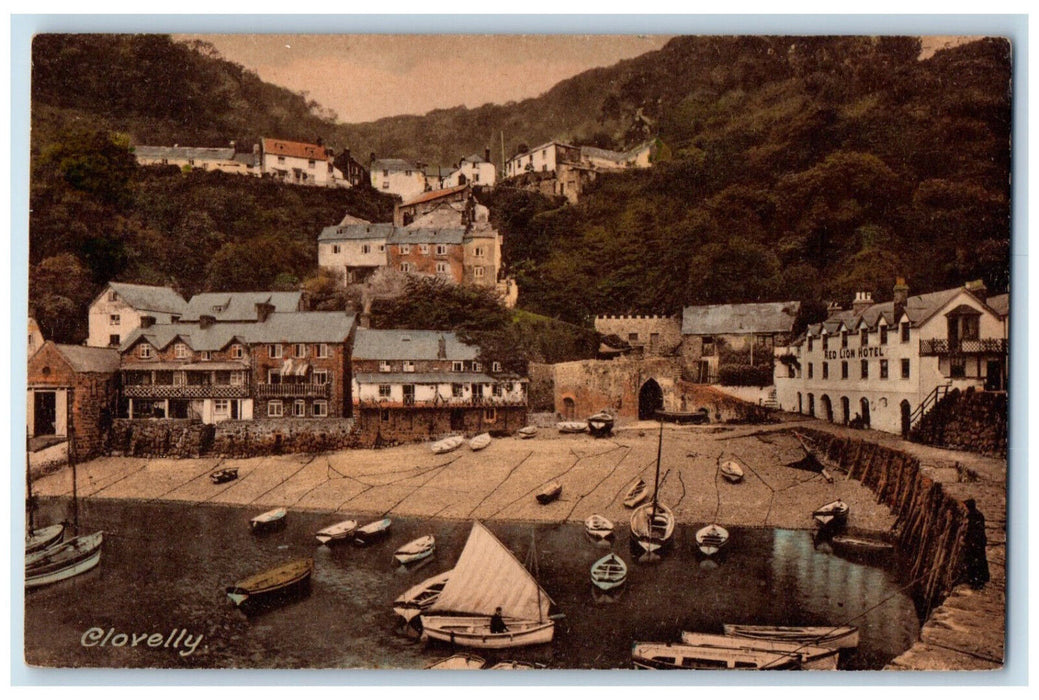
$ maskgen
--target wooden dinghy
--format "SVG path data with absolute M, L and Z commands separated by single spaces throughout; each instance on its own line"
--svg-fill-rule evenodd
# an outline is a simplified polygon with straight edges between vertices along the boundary
M 310 579 L 314 566 L 314 561 L 310 558 L 305 558 L 292 561 L 272 569 L 262 572 L 241 580 L 226 588 L 226 594 L 236 607 L 241 607 L 248 601 L 254 601 L 280 593 L 286 593 L 295 587 L 304 585 Z
M 405 623 L 409 622 L 436 601 L 453 571 L 448 570 L 429 578 L 410 588 L 400 595 L 393 603 L 393 610 Z
M 738 483 L 744 479 L 744 472 L 738 463 L 732 460 L 727 460 L 720 465 L 719 471 L 724 478 L 731 483 Z
M 345 520 L 340 522 L 319 530 L 315 535 L 316 539 L 323 545 L 331 546 L 349 540 L 354 534 L 357 528 L 357 520 Z
M 433 555 L 435 551 L 435 539 L 433 535 L 429 534 L 414 540 L 404 545 L 396 550 L 393 556 L 394 560 L 400 565 L 407 565 L 427 558 Z
M 818 508 L 812 514 L 813 518 L 820 528 L 837 529 L 846 526 L 850 506 L 841 500 L 837 499 Z
M 392 525 L 392 521 L 388 518 L 384 518 L 369 523 L 364 526 L 357 529 L 354 534 L 354 543 L 358 546 L 367 546 L 387 536 Z
M 529 439 L 535 437 L 537 434 L 537 427 L 532 425 L 521 428 L 517 431 L 517 435 L 522 439 Z
M 699 551 L 704 555 L 709 557 L 717 554 L 728 544 L 730 536 L 728 531 L 724 528 L 717 524 L 712 523 L 697 531 L 695 535 L 695 540 Z
M 839 534 L 830 538 L 830 543 L 834 552 L 842 556 L 851 557 L 870 557 L 887 556 L 894 553 L 895 549 L 893 544 L 881 539 Z
M 490 434 L 485 432 L 476 436 L 469 441 L 469 446 L 472 451 L 478 451 L 487 447 L 492 441 Z
M 284 508 L 278 508 L 266 512 L 254 517 L 250 521 L 250 525 L 253 530 L 257 532 L 269 530 L 284 526 L 287 510 Z
M 478 656 L 465 654 L 457 654 L 435 662 L 424 667 L 428 670 L 476 670 L 483 669 L 486 664 L 485 660 Z
M 48 549 L 60 543 L 64 536 L 65 526 L 65 522 L 56 524 L 33 530 L 26 533 L 25 544 L 25 551 L 27 555 L 41 550 Z
M 826 467 L 836 468 L 820 449 L 819 449 L 811 439 L 799 432 L 792 431 L 808 458 L 810 470 L 821 474 L 827 482 L 832 483 L 834 479 Z
M 593 585 L 604 591 L 610 591 L 625 584 L 627 573 L 627 566 L 623 560 L 612 552 L 594 563 L 591 568 L 590 575 Z
M 595 437 L 608 437 L 612 432 L 615 420 L 613 416 L 604 410 L 589 417 L 586 421 L 589 433 Z
M 585 519 L 585 530 L 587 535 L 595 541 L 605 540 L 613 537 L 614 533 L 614 523 L 600 514 L 594 514 Z
M 209 476 L 213 484 L 220 484 L 232 481 L 238 478 L 238 467 L 234 467 L 230 468 L 221 469 L 211 472 Z
M 34 588 L 67 579 L 90 570 L 99 564 L 103 539 L 103 533 L 99 531 L 90 535 L 77 537 L 47 549 L 41 549 L 26 555 L 25 566 L 25 588 Z
M 513 660 L 505 660 L 499 662 L 488 668 L 488 670 L 533 670 L 544 669 L 545 665 L 532 662 Z
M 624 506 L 628 508 L 633 508 L 638 505 L 647 498 L 649 493 L 648 486 L 644 480 L 639 477 L 632 485 L 626 493 L 623 502 Z
M 562 485 L 558 482 L 551 482 L 543 487 L 536 495 L 536 500 L 543 505 L 547 504 L 559 498 L 562 490 Z
M 668 506 L 655 502 L 642 505 L 634 510 L 631 517 L 630 526 L 632 542 L 647 554 L 657 554 L 671 541 L 675 524 L 674 514 Z
M 430 450 L 435 454 L 442 454 L 453 451 L 465 443 L 465 437 L 461 435 L 453 435 L 433 443 Z
M 723 624 L 724 634 L 731 636 L 779 641 L 794 642 L 809 645 L 837 649 L 857 647 L 859 642 L 859 631 L 855 626 L 766 626 L 731 624 Z
M 557 428 L 560 433 L 584 433 L 588 428 L 587 422 L 573 421 L 564 421 L 557 423 Z
M 722 635 L 698 633 L 683 631 L 681 637 L 682 643 L 687 645 L 767 652 L 777 654 L 798 656 L 799 666 L 802 670 L 837 670 L 839 649 L 804 645 L 798 642 L 791 642 L 735 637 Z
M 634 642 L 632 646 L 632 660 L 635 667 L 642 669 L 728 670 L 770 670 L 795 669 L 799 667 L 799 659 L 796 655 L 738 649 L 731 649 L 692 645 L 650 642 Z

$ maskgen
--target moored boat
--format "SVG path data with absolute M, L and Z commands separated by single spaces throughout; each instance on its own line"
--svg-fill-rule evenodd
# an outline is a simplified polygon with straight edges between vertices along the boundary
M 798 642 L 793 642 L 736 637 L 683 631 L 681 635 L 681 643 L 696 646 L 712 647 L 724 649 L 734 649 L 796 655 L 799 659 L 799 667 L 803 670 L 836 670 L 839 653 L 838 649 L 814 646 L 807 646 Z
M 283 526 L 288 511 L 284 508 L 277 508 L 253 517 L 250 521 L 251 528 L 255 531 L 262 531 Z
M 414 540 L 404 545 L 396 550 L 393 557 L 396 562 L 401 565 L 407 565 L 427 558 L 433 555 L 435 551 L 435 539 L 433 535 L 429 534 Z
M 743 480 L 744 473 L 739 464 L 732 460 L 727 460 L 721 464 L 719 470 L 724 479 L 732 483 L 737 483 Z
M 830 538 L 830 544 L 834 552 L 842 556 L 851 557 L 866 557 L 885 556 L 893 554 L 895 549 L 894 544 L 881 539 L 840 534 Z
M 669 543 L 673 534 L 675 523 L 674 514 L 668 506 L 655 501 L 640 506 L 633 511 L 630 522 L 631 536 L 632 541 L 646 554 L 656 554 Z
M 562 485 L 558 482 L 553 481 L 543 487 L 536 495 L 536 500 L 543 505 L 547 504 L 559 498 L 562 490 Z
M 635 641 L 632 646 L 632 660 L 635 667 L 645 669 L 723 670 L 729 669 L 748 670 L 777 670 L 798 668 L 800 661 L 796 655 L 680 644 Z
M 849 512 L 849 506 L 841 500 L 837 499 L 818 508 L 812 514 L 813 518 L 820 528 L 837 529 L 846 525 Z
M 457 654 L 430 664 L 425 667 L 428 670 L 476 670 L 483 669 L 486 664 L 485 660 L 478 656 L 465 654 Z
M 584 433 L 588 428 L 587 422 L 575 421 L 565 421 L 557 423 L 557 428 L 560 433 Z
M 216 470 L 209 474 L 210 480 L 215 484 L 220 484 L 232 481 L 238 478 L 238 468 L 236 467 Z
M 452 451 L 456 449 L 465 443 L 465 437 L 461 435 L 454 435 L 445 438 L 433 443 L 430 450 L 435 454 L 443 454 Z
M 725 635 L 780 641 L 786 641 L 830 648 L 855 648 L 859 642 L 859 632 L 857 627 L 851 626 L 772 626 L 729 624 L 724 624 L 723 628 Z
M 67 579 L 90 570 L 99 564 L 103 539 L 103 533 L 99 531 L 90 535 L 77 537 L 47 549 L 41 549 L 26 555 L 25 564 L 25 588 L 32 588 Z
M 521 428 L 517 431 L 517 435 L 522 439 L 529 439 L 535 437 L 537 434 L 537 426 L 529 425 Z
M 392 521 L 388 518 L 384 518 L 369 523 L 355 530 L 354 535 L 354 543 L 358 546 L 366 546 L 387 536 L 392 525 Z
M 59 543 L 64 536 L 65 528 L 65 523 L 63 522 L 26 532 L 25 551 L 28 554 L 49 548 Z
M 623 502 L 624 506 L 628 508 L 633 508 L 638 505 L 648 497 L 649 491 L 648 486 L 644 480 L 639 477 L 632 485 L 626 493 Z
M 491 443 L 492 439 L 490 434 L 485 432 L 476 436 L 469 441 L 469 446 L 472 451 L 478 451 L 484 449 Z
M 340 522 L 319 530 L 315 535 L 316 539 L 323 545 L 329 546 L 349 540 L 353 535 L 357 527 L 357 521 L 352 519 Z
M 589 433 L 595 437 L 605 437 L 611 435 L 615 420 L 612 415 L 604 410 L 589 417 L 586 422 Z
M 625 583 L 627 574 L 627 565 L 621 558 L 612 552 L 594 563 L 591 568 L 590 575 L 592 583 L 601 590 L 608 591 L 620 587 Z
M 726 529 L 715 523 L 712 523 L 697 531 L 695 535 L 695 540 L 699 551 L 706 556 L 713 556 L 717 554 L 728 544 L 730 535 Z
M 255 601 L 275 594 L 287 592 L 298 586 L 304 585 L 310 578 L 313 571 L 314 561 L 310 558 L 305 558 L 292 561 L 243 579 L 226 588 L 226 594 L 236 607 L 241 607 L 248 601 Z
M 402 593 L 393 603 L 393 610 L 405 622 L 409 622 L 432 604 L 438 598 L 453 570 L 448 570 L 424 580 Z
M 614 523 L 600 514 L 594 514 L 587 517 L 585 523 L 586 534 L 594 540 L 604 540 L 613 537 L 614 533 Z

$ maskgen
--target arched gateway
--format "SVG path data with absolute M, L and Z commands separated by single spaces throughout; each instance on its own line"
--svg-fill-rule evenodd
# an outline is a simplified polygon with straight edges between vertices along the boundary
M 641 387 L 639 393 L 639 404 L 638 415 L 640 420 L 644 420 L 653 419 L 657 411 L 663 409 L 663 392 L 660 386 L 654 379 L 650 378 Z

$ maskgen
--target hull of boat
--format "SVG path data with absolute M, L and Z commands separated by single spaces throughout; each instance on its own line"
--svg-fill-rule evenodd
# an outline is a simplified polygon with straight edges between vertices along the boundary
M 584 433 L 588 428 L 587 423 L 573 422 L 563 422 L 557 424 L 557 428 L 560 433 Z
M 490 617 L 480 616 L 432 616 L 422 615 L 422 639 L 431 639 L 471 648 L 496 649 L 513 648 L 548 643 L 552 641 L 554 634 L 554 621 L 527 621 L 504 619 L 509 631 L 502 633 L 490 633 Z
M 793 655 L 727 649 L 679 644 L 644 642 L 634 642 L 632 646 L 632 660 L 635 667 L 643 669 L 686 670 L 774 670 L 797 669 L 800 664 L 799 658 Z
M 720 470 L 722 477 L 731 483 L 738 483 L 744 479 L 744 471 L 736 464 L 730 461 L 725 463 L 720 468 Z
M 657 503 L 655 512 L 651 516 L 650 512 L 653 508 L 653 504 L 647 504 L 639 507 L 632 513 L 630 526 L 632 542 L 647 553 L 651 554 L 660 551 L 670 543 L 673 533 L 675 522 L 673 513 L 667 506 Z
M 732 636 L 794 642 L 816 646 L 839 649 L 857 647 L 859 642 L 859 632 L 857 627 L 848 626 L 838 627 L 817 626 L 813 627 L 763 626 L 725 624 L 723 628 L 726 635 Z
M 886 556 L 894 553 L 894 544 L 881 540 L 840 535 L 836 535 L 829 540 L 834 552 L 844 557 L 867 557 Z
M 232 470 L 223 470 L 211 473 L 210 476 L 212 483 L 219 484 L 230 482 L 238 478 L 238 472 L 237 468 Z
M 836 529 L 845 526 L 847 522 L 849 511 L 848 505 L 844 504 L 839 505 L 835 502 L 823 506 L 812 513 L 813 518 L 820 528 Z
M 455 436 L 450 438 L 446 438 L 435 443 L 431 447 L 431 451 L 435 454 L 442 454 L 453 451 L 461 446 L 465 441 L 464 437 L 459 436 Z
M 47 549 L 60 543 L 64 536 L 65 523 L 59 523 L 57 524 L 38 529 L 31 533 L 26 535 L 26 541 L 25 550 L 27 554 Z
M 622 559 L 611 553 L 597 561 L 592 565 L 590 574 L 592 583 L 601 590 L 608 591 L 618 588 L 626 583 L 627 566 Z
M 354 534 L 354 543 L 358 546 L 366 546 L 385 538 L 389 533 L 392 523 L 388 518 L 368 524 L 356 530 Z
M 695 536 L 695 540 L 699 551 L 705 556 L 715 556 L 725 548 L 729 541 L 729 532 L 719 526 L 708 526 L 698 531 Z
M 287 513 L 286 509 L 276 509 L 257 516 L 250 521 L 250 526 L 254 531 L 259 532 L 277 529 L 284 526 Z
M 478 670 L 484 668 L 486 661 L 479 657 L 472 655 L 460 654 L 449 657 L 426 666 L 426 670 Z
M 315 538 L 323 545 L 329 546 L 347 541 L 351 539 L 356 531 L 357 525 L 356 521 L 348 520 L 323 529 L 319 531 L 315 534 Z
M 625 495 L 623 505 L 628 508 L 634 508 L 647 499 L 648 495 L 648 487 L 645 483 L 640 481 L 631 488 Z
M 483 433 L 473 438 L 469 443 L 470 449 L 473 451 L 478 451 L 487 447 L 491 443 L 492 437 L 487 433 Z
M 614 420 L 612 416 L 598 414 L 588 418 L 587 423 L 589 433 L 596 437 L 606 437 L 611 434 L 614 424 Z
M 517 431 L 517 435 L 522 439 L 528 439 L 533 438 L 537 435 L 537 431 L 536 427 L 532 426 L 528 426 Z
M 558 484 L 555 484 L 548 487 L 536 495 L 536 500 L 543 505 L 547 504 L 557 499 L 560 495 L 562 490 L 562 486 Z
M 40 550 L 27 557 L 25 571 L 25 588 L 34 588 L 67 579 L 90 570 L 99 564 L 101 553 L 102 533 L 98 532 L 91 535 L 75 538 L 48 550 Z
M 427 536 L 414 541 L 397 550 L 394 554 L 394 559 L 399 565 L 404 565 L 423 560 L 433 555 L 435 551 L 435 539 L 431 536 Z
M 226 589 L 227 596 L 239 608 L 248 602 L 254 603 L 294 591 L 306 585 L 310 580 L 314 564 L 313 559 L 303 559 L 294 561 L 239 581 Z
M 839 654 L 839 649 L 810 646 L 806 646 L 798 642 L 790 642 L 689 632 L 682 631 L 681 642 L 688 645 L 784 654 L 793 654 L 799 657 L 801 670 L 836 670 Z

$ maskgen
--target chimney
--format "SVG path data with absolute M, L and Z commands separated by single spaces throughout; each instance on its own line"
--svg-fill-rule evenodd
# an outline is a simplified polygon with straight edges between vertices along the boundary
M 485 161 L 490 162 L 490 149 L 488 146 L 485 150 L 484 157 Z
M 438 353 L 437 355 L 438 359 L 442 360 L 446 359 L 446 340 L 442 334 L 438 339 Z
M 140 316 L 140 328 L 150 328 L 155 324 L 156 320 L 155 316 L 145 315 Z
M 268 302 L 260 302 L 255 304 L 257 319 L 261 323 L 265 322 L 274 311 L 275 309 L 274 305 Z
M 896 283 L 893 288 L 893 305 L 896 324 L 901 317 L 905 309 L 907 302 L 909 288 L 904 279 L 900 277 L 896 279 Z
M 853 313 L 857 315 L 861 313 L 866 309 L 873 305 L 873 301 L 870 292 L 857 292 L 854 300 L 852 306 Z
M 253 147 L 252 152 L 257 155 L 259 155 L 260 151 L 260 144 L 254 144 Z
M 841 305 L 835 301 L 831 301 L 828 305 L 826 311 L 827 317 L 831 316 L 836 313 L 842 311 Z
M 211 315 L 200 315 L 199 320 L 199 327 L 204 330 L 210 328 L 216 321 L 215 317 Z
M 366 329 L 370 329 L 370 322 L 371 316 L 368 311 L 363 311 L 360 316 L 359 324 L 360 328 Z
M 966 291 L 970 292 L 983 302 L 987 302 L 987 288 L 982 279 L 971 281 L 965 284 Z

